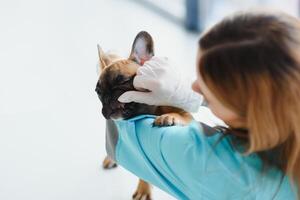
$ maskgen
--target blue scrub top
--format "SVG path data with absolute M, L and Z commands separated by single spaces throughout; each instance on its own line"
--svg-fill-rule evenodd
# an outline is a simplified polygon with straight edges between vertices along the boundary
M 187 126 L 154 127 L 152 126 L 155 116 L 143 115 L 127 120 L 116 121 L 108 123 L 107 136 L 107 150 L 109 155 L 116 160 L 116 162 L 142 179 L 162 189 L 178 199 L 187 200 L 200 200 L 198 199 L 221 200 L 225 199 L 234 200 L 251 200 L 255 199 L 262 200 L 277 199 L 288 200 L 297 199 L 287 176 L 285 176 L 281 185 L 280 184 L 282 173 L 275 169 L 271 169 L 266 172 L 262 172 L 262 162 L 256 154 L 245 156 L 236 151 L 231 145 L 230 138 L 226 137 L 219 141 L 221 134 L 216 133 L 208 137 L 203 131 L 205 130 L 199 122 L 193 121 Z M 114 123 L 117 128 L 112 128 Z

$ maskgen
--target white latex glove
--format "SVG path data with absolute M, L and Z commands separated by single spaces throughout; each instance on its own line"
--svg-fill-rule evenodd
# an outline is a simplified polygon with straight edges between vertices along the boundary
M 118 101 L 125 103 L 133 102 L 144 103 L 150 105 L 171 106 L 178 107 L 190 112 L 197 112 L 199 107 L 203 102 L 203 97 L 199 94 L 193 91 L 191 87 L 191 83 L 186 80 L 182 80 L 181 76 L 177 73 L 175 69 L 170 66 L 167 58 L 154 57 L 147 61 L 146 61 L 142 67 L 138 68 L 137 73 L 134 79 L 133 83 L 135 88 L 139 90 L 145 90 L 143 91 L 130 91 L 126 92 L 119 97 Z

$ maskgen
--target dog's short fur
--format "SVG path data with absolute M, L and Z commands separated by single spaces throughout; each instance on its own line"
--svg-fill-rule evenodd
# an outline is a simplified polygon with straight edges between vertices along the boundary
M 141 31 L 136 37 L 133 43 L 131 52 L 128 59 L 123 59 L 116 55 L 104 53 L 98 45 L 98 47 L 101 69 L 101 73 L 96 86 L 96 91 L 100 100 L 101 100 L 103 106 L 102 111 L 103 116 L 107 119 L 117 119 L 121 118 L 126 119 L 142 114 L 151 114 L 159 116 L 154 121 L 155 126 L 185 125 L 191 121 L 192 117 L 190 114 L 181 109 L 168 106 L 153 106 L 137 103 L 122 103 L 118 101 L 120 95 L 127 91 L 136 90 L 133 85 L 133 78 L 135 77 L 137 69 L 142 66 L 144 62 L 150 59 L 154 54 L 153 41 L 151 36 L 146 31 Z M 140 180 L 138 187 L 133 196 L 134 199 L 151 199 L 150 185 L 142 180 Z M 103 168 L 111 168 L 117 165 L 107 156 L 103 162 Z

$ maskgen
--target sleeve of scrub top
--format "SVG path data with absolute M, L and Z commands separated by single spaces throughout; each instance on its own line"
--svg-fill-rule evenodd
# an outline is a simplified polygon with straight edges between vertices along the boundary
M 114 159 L 117 163 L 144 180 L 164 190 L 178 199 L 253 199 L 257 198 L 262 199 L 271 198 L 276 191 L 277 179 L 280 180 L 280 174 L 275 172 L 272 179 L 268 179 L 260 180 L 261 174 L 258 173 L 261 167 L 259 160 L 255 155 L 246 157 L 241 155 L 234 150 L 228 139 L 224 138 L 220 140 L 220 134 L 217 134 L 215 129 L 195 121 L 191 122 L 188 126 L 153 127 L 154 116 L 144 115 L 127 120 L 111 121 L 107 120 L 106 148 L 109 156 Z M 256 186 L 263 182 L 267 189 L 266 192 L 263 186 L 257 187 Z M 291 197 L 290 193 L 283 192 L 284 197 Z M 290 188 L 287 184 L 286 188 Z M 279 194 L 283 193 L 279 190 Z

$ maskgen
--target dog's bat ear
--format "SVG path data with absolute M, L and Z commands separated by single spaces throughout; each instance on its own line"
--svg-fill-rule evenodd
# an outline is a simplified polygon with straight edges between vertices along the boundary
M 99 60 L 99 67 L 98 71 L 102 71 L 105 68 L 118 60 L 122 59 L 121 57 L 111 52 L 107 52 L 105 53 L 102 49 L 99 44 L 97 44 Z
M 130 59 L 136 62 L 140 65 L 143 65 L 145 61 L 146 61 L 150 59 L 154 56 L 154 47 L 153 40 L 151 36 L 148 32 L 144 31 L 142 31 L 138 33 L 134 40 L 129 58 Z
M 112 63 L 117 59 L 118 59 L 118 56 L 113 54 L 107 53 L 105 53 L 102 49 L 98 43 L 97 45 L 98 50 L 99 62 L 100 66 L 100 70 L 102 70 L 108 66 Z

